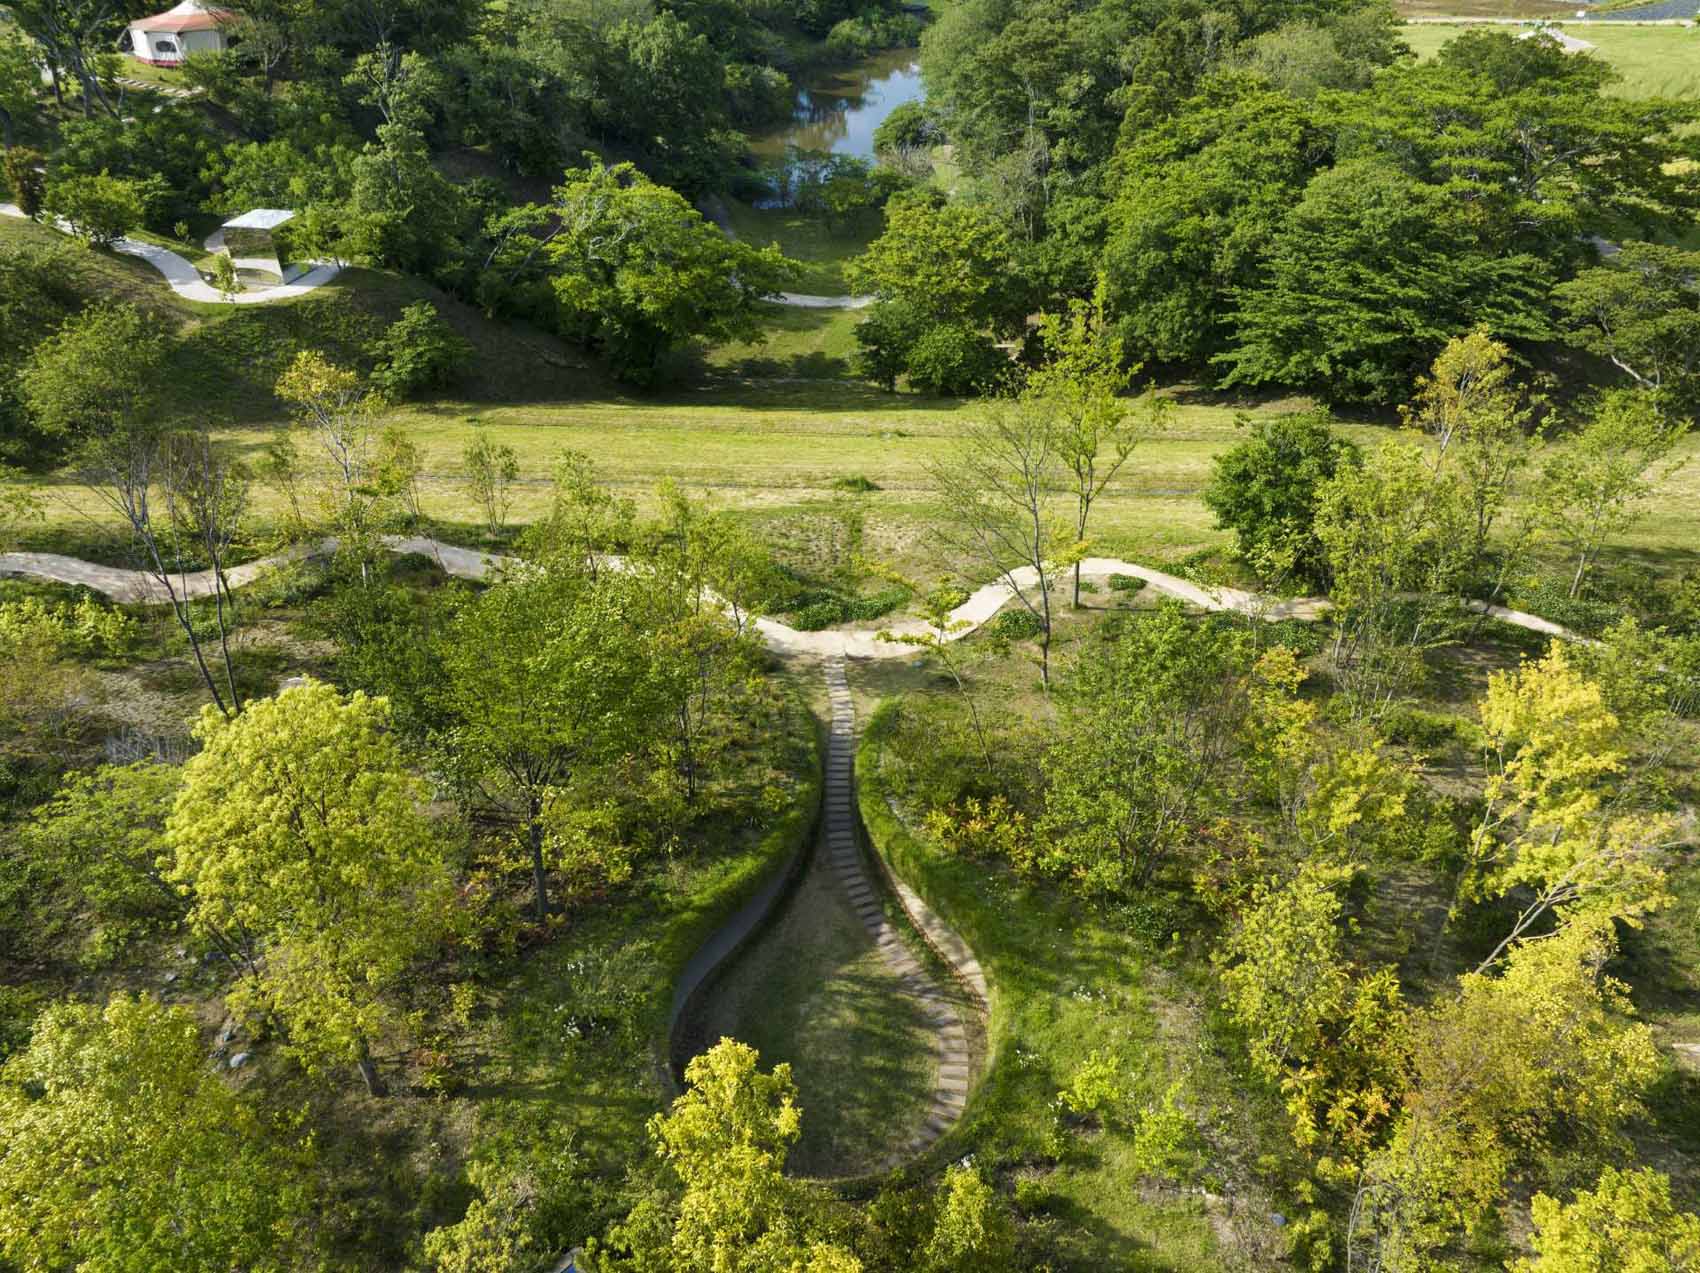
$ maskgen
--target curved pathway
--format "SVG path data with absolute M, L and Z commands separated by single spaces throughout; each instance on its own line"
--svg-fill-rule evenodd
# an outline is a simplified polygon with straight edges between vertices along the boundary
M 1228 587 L 1209 587 L 1148 567 L 1116 558 L 1087 558 L 1081 562 L 1083 577 L 1134 576 L 1166 594 L 1206 611 L 1238 613 L 1266 620 L 1319 620 L 1333 607 L 1326 597 L 1279 598 Z M 147 572 L 103 566 L 55 553 L 0 552 L 0 574 L 29 577 L 88 587 L 122 603 L 164 603 L 165 589 Z M 768 648 L 779 654 L 826 658 L 882 659 L 911 656 L 914 648 L 882 637 L 881 632 L 830 629 L 805 633 L 770 618 L 757 618 L 754 624 Z M 481 581 L 514 559 L 507 556 L 454 545 L 423 536 L 385 536 L 384 543 L 392 552 L 426 554 L 450 575 Z M 945 640 L 959 640 L 990 620 L 1016 595 L 1016 585 L 1029 589 L 1037 580 L 1031 567 L 1012 571 L 1002 580 L 982 586 L 949 615 L 954 630 L 945 633 Z M 1463 607 L 1514 626 L 1572 642 L 1591 643 L 1589 639 L 1541 616 L 1466 599 Z M 334 551 L 337 541 L 329 538 L 227 570 L 226 577 L 232 587 L 244 586 L 275 565 Z M 212 596 L 215 581 L 210 570 L 174 576 L 173 584 L 179 596 Z M 907 620 L 881 630 L 892 637 L 924 635 L 933 630 L 919 620 Z
M 162 274 L 173 292 L 186 299 L 206 303 L 263 304 L 302 296 L 318 288 L 337 276 L 343 268 L 339 262 L 316 261 L 308 271 L 290 282 L 268 287 L 250 288 L 227 297 L 205 281 L 190 261 L 168 248 L 127 238 L 121 238 L 111 245 L 114 251 L 143 260 Z M 25 214 L 15 204 L 3 203 L 0 207 L 0 214 L 24 219 Z M 71 233 L 71 226 L 61 219 L 53 222 L 60 231 Z
M 854 709 L 841 657 L 826 663 L 826 679 L 831 707 L 825 785 L 825 812 L 819 861 L 830 864 L 836 878 L 902 990 L 923 1009 L 926 1021 L 933 1031 L 936 1084 L 922 1128 L 897 1155 L 897 1161 L 923 1151 L 954 1125 L 965 1107 L 970 1083 L 970 1059 L 965 1024 L 955 1004 L 942 993 L 905 945 L 881 906 L 879 886 L 869 875 L 858 843 L 853 784 L 855 749 Z M 947 929 L 932 932 L 918 924 L 924 934 L 937 945 L 943 936 L 966 953 L 967 947 Z M 969 981 L 983 1007 L 986 998 L 983 975 L 977 987 Z M 980 966 L 968 956 L 976 975 Z
M 849 295 L 827 296 L 786 292 L 781 292 L 765 298 L 771 302 L 787 306 L 809 309 L 831 309 L 858 310 L 872 306 L 877 298 L 870 295 Z

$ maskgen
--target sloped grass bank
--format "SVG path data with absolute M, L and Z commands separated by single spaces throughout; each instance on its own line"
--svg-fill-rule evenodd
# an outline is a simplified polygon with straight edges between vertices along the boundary
M 883 702 L 868 723 L 856 763 L 860 811 L 873 850 L 974 949 L 986 973 L 990 991 L 986 1073 L 957 1129 L 939 1144 L 951 1158 L 971 1154 L 1012 1196 L 1034 1254 L 1045 1252 L 1055 1269 L 1215 1270 L 1223 1267 L 1216 1226 L 1203 1198 L 1144 1178 L 1135 1160 L 1134 1138 L 1117 1118 L 1096 1126 L 1070 1126 L 1060 1119 L 1056 1097 L 1093 1053 L 1114 1058 L 1126 1081 L 1130 1106 L 1159 1094 L 1190 1060 L 1175 1054 L 1174 1028 L 1160 1020 L 1171 1008 L 1150 991 L 1160 956 L 1124 917 L 1099 913 L 1072 896 L 1021 881 L 997 864 L 952 857 L 911 829 L 902 816 L 901 750 L 919 743 L 926 732 L 904 718 L 921 696 Z

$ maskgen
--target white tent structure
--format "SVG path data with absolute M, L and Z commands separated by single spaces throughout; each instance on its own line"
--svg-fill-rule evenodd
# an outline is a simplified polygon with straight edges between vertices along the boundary
M 196 0 L 184 0 L 165 12 L 131 22 L 120 47 L 142 62 L 155 66 L 179 67 L 191 54 L 222 51 L 229 46 L 223 27 L 235 17 L 230 11 L 207 6 Z

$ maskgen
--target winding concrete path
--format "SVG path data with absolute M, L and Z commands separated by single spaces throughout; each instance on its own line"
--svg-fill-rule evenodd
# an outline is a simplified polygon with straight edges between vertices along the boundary
M 1159 591 L 1209 612 L 1233 612 L 1270 621 L 1289 619 L 1317 621 L 1332 608 L 1327 598 L 1277 598 L 1229 587 L 1207 587 L 1152 568 L 1115 558 L 1086 558 L 1082 563 L 1082 577 L 1097 579 L 1117 575 L 1136 576 Z M 880 659 L 912 656 L 914 647 L 881 637 L 922 636 L 933 630 L 920 620 L 901 621 L 877 632 L 830 629 L 805 633 L 770 618 L 757 618 L 754 626 L 774 653 L 832 659 Z M 29 577 L 87 587 L 122 603 L 162 603 L 168 599 L 160 583 L 146 572 L 98 565 L 59 553 L 0 552 L 0 575 Z M 481 581 L 514 559 L 506 556 L 453 545 L 424 536 L 385 536 L 384 543 L 392 552 L 426 554 L 450 575 Z M 1006 579 L 982 586 L 951 613 L 947 640 L 961 639 L 990 620 L 1016 595 L 1016 586 L 1032 588 L 1037 575 L 1030 567 L 1012 571 Z M 1540 616 L 1474 601 L 1464 601 L 1465 608 L 1520 628 L 1565 640 L 1586 643 L 1590 640 Z M 226 570 L 232 587 L 244 586 L 275 565 L 335 551 L 335 539 L 328 539 Z M 193 598 L 212 595 L 215 581 L 210 570 L 173 576 L 176 593 Z
M 250 288 L 227 297 L 205 281 L 187 259 L 167 248 L 127 238 L 121 238 L 112 245 L 113 251 L 143 260 L 162 274 L 173 292 L 186 299 L 205 303 L 262 304 L 291 299 L 307 294 L 335 278 L 343 268 L 339 262 L 317 261 L 308 271 L 290 282 L 268 287 Z M 25 214 L 14 204 L 0 202 L 0 214 L 23 219 Z M 71 233 L 70 224 L 57 219 L 53 224 L 62 232 Z
M 847 295 L 827 296 L 787 292 L 781 292 L 765 298 L 775 303 L 796 308 L 858 310 L 872 306 L 877 298 L 870 295 Z
M 965 1108 L 971 1080 L 971 1064 L 966 1025 L 956 1004 L 943 993 L 905 944 L 883 910 L 878 883 L 870 876 L 857 838 L 858 822 L 853 788 L 856 735 L 853 704 L 841 657 L 826 662 L 826 679 L 831 707 L 826 765 L 824 829 L 817 864 L 829 866 L 903 992 L 920 1006 L 932 1031 L 936 1083 L 922 1127 L 893 1159 L 893 1165 L 926 1149 L 956 1123 Z M 986 998 L 985 980 L 967 947 L 934 916 L 930 928 L 916 922 L 916 926 L 935 948 L 963 951 L 979 983 L 963 977 L 983 1008 Z M 912 922 L 917 918 L 905 903 Z

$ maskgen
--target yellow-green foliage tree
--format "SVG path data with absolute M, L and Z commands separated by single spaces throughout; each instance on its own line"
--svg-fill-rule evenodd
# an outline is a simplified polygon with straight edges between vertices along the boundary
M 99 1273 L 170 1269 L 183 1273 L 221 1273 L 238 1268 L 264 1273 L 302 1267 L 312 1165 L 307 1145 L 287 1143 L 250 1103 L 223 1082 L 208 1063 L 196 1021 L 187 1009 L 120 995 L 104 1005 L 56 1003 L 37 1020 L 30 1045 L 0 1068 L 0 1259 L 20 1270 L 76 1269 Z
M 1479 708 L 1487 752 L 1488 776 L 1484 790 L 1484 812 L 1472 835 L 1463 896 L 1502 896 L 1522 886 L 1532 894 L 1510 932 L 1482 965 L 1489 966 L 1515 941 L 1556 908 L 1586 906 L 1634 923 L 1669 899 L 1654 851 L 1669 829 L 1665 818 L 1615 810 L 1612 798 L 1627 761 L 1625 730 L 1607 705 L 1600 685 L 1582 674 L 1563 647 L 1555 644 L 1544 658 L 1492 676 Z
M 813 1233 L 808 1220 L 813 1201 L 806 1186 L 783 1175 L 786 1157 L 800 1135 L 801 1119 L 789 1065 L 781 1063 L 763 1075 L 755 1049 L 725 1038 L 689 1062 L 684 1075 L 689 1089 L 675 1101 L 669 1113 L 652 1117 L 648 1130 L 658 1155 L 679 1185 L 675 1200 L 645 1199 L 611 1234 L 608 1244 L 592 1255 L 592 1268 L 605 1273 L 861 1273 L 862 1263 L 851 1253 Z
M 399 981 L 413 960 L 443 934 L 451 885 L 442 838 L 424 810 L 426 786 L 407 770 L 390 725 L 387 702 L 357 693 L 345 700 L 332 686 L 313 681 L 257 703 L 231 721 L 206 711 L 195 731 L 205 748 L 189 762 L 167 826 L 175 880 L 194 889 L 190 923 L 205 932 L 246 933 L 264 956 L 232 996 L 233 1005 L 252 1014 L 274 1013 L 287 1028 L 290 1049 L 312 1068 L 335 1062 L 356 1062 L 373 1094 L 382 1092 L 369 1044 L 387 1022 L 384 993 Z
M 1578 1191 L 1572 1203 L 1564 1204 L 1545 1194 L 1536 1194 L 1531 1203 L 1533 1256 L 1515 1261 L 1513 1273 L 1690 1273 L 1700 1267 L 1700 1216 L 1678 1210 L 1671 1200 L 1670 1178 L 1649 1168 L 1623 1172 L 1609 1167 L 1602 1172 L 1595 1189 Z

